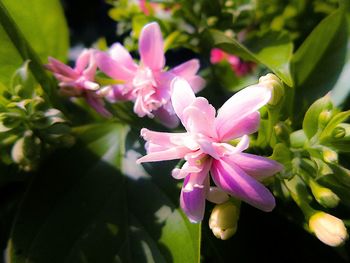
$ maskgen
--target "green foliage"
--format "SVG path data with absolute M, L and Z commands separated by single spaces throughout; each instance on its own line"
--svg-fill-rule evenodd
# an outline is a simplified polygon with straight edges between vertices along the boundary
M 138 154 L 133 147 L 135 141 L 127 126 L 114 123 L 106 123 L 75 128 L 80 143 L 68 151 L 63 151 L 51 157 L 38 172 L 20 208 L 12 231 L 9 254 L 10 262 L 25 262 L 29 261 L 42 262 L 152 262 L 199 262 L 200 224 L 191 224 L 179 209 L 170 193 L 178 190 L 167 191 L 167 187 L 173 188 L 175 185 L 170 176 L 163 176 L 171 171 L 162 170 L 161 178 L 154 173 L 152 178 L 139 166 L 135 166 L 134 161 Z
M 43 1 L 45 0 L 18 1 L 7 0 L 0 3 L 0 42 L 3 44 L 0 52 L 0 80 L 3 84 L 8 85 L 12 74 L 25 60 L 32 60 L 31 69 L 35 77 L 40 83 L 48 94 L 52 93 L 52 84 L 42 66 L 41 60 L 45 63 L 48 56 L 54 56 L 59 58 L 65 60 L 68 50 L 68 32 L 65 20 L 59 1 L 57 0 Z

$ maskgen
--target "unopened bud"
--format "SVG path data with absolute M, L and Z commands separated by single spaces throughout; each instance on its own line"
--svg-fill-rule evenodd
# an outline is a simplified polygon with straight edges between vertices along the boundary
M 329 163 L 336 163 L 338 160 L 338 154 L 334 151 L 328 148 L 324 148 L 323 151 L 323 157 L 324 161 L 328 162 Z
M 346 133 L 346 130 L 342 127 L 336 127 L 332 132 L 332 138 L 335 139 L 340 139 L 344 137 L 345 137 Z
M 307 140 L 307 138 L 304 131 L 302 130 L 298 130 L 290 134 L 290 138 L 291 146 L 294 148 L 302 148 L 306 142 Z
M 209 221 L 209 226 L 215 236 L 220 239 L 226 240 L 234 235 L 237 229 L 237 224 L 239 217 L 240 207 L 240 203 L 233 203 L 231 200 L 226 202 L 215 206 L 211 214 Z
M 329 246 L 336 247 L 341 245 L 347 240 L 348 236 L 347 230 L 342 220 L 329 214 L 324 212 L 318 211 L 310 217 L 309 222 L 309 227 L 311 231 L 315 234 L 318 239 Z
M 328 123 L 330 120 L 332 116 L 332 115 L 331 111 L 325 110 L 323 111 L 319 114 L 318 120 L 320 129 L 321 128 L 324 128 Z
M 273 74 L 271 73 L 268 74 L 259 78 L 259 84 L 261 84 L 265 85 L 270 89 L 272 93 L 271 98 L 268 104 L 275 106 L 276 105 L 279 103 L 284 95 L 284 89 L 283 84 L 279 78 Z
M 327 208 L 332 208 L 336 207 L 339 203 L 340 199 L 339 198 L 333 191 L 328 188 L 322 186 L 315 182 L 316 181 L 311 180 L 309 185 L 314 196 L 317 202 L 323 206 Z
M 274 127 L 275 135 L 276 133 L 277 138 L 284 142 L 289 142 L 289 138 L 290 130 L 284 122 L 278 122 Z

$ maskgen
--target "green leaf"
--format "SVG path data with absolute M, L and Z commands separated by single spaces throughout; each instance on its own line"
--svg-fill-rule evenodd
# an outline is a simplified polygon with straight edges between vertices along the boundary
M 291 70 L 296 90 L 295 97 L 295 113 L 298 117 L 302 116 L 304 109 L 319 97 L 325 95 L 333 86 L 337 80 L 345 61 L 347 41 L 347 24 L 345 19 L 343 10 L 338 10 L 323 20 L 312 32 L 307 38 L 294 55 L 291 62 Z
M 303 130 L 309 139 L 310 139 L 315 135 L 318 130 L 318 127 L 319 117 L 322 111 L 326 111 L 331 109 L 332 108 L 332 104 L 330 98 L 331 97 L 327 95 L 323 97 L 314 102 L 309 108 L 305 114 L 305 116 L 303 122 Z
M 47 93 L 50 93 L 50 80 L 42 66 L 42 61 L 46 62 L 48 56 L 52 56 L 65 61 L 68 50 L 68 31 L 62 9 L 58 0 L 52 0 L 48 1 L 42 0 L 31 0 L 27 1 L 11 0 L 5 0 L 0 2 L 0 41 L 2 46 L 0 52 L 0 81 L 7 85 L 13 73 L 25 60 L 31 60 L 30 67 L 35 77 Z
M 135 160 L 139 155 L 136 150 L 134 138 L 127 127 L 119 124 L 109 123 L 81 127 L 75 130 L 80 140 L 79 144 L 69 150 L 60 152 L 51 158 L 38 173 L 24 199 L 14 224 L 9 247 L 10 262 L 60 263 L 97 262 L 199 262 L 200 224 L 191 224 L 173 201 L 171 194 L 176 192 L 178 198 L 179 190 L 170 175 L 170 171 L 161 170 L 162 178 L 158 180 L 158 176 L 149 176 L 141 166 L 135 164 Z
M 227 36 L 224 33 L 217 30 L 209 30 L 204 34 L 208 36 L 211 42 L 211 46 L 217 47 L 229 53 L 242 57 L 244 59 L 254 61 L 263 64 L 271 70 L 289 86 L 293 86 L 291 76 L 289 70 L 289 62 L 291 58 L 293 50 L 293 45 L 286 33 L 270 32 L 260 36 L 258 36 L 248 42 L 248 47 L 247 47 L 240 43 L 235 39 Z

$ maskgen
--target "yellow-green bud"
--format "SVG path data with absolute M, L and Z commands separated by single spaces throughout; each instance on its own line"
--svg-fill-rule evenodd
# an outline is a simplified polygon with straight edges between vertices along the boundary
M 342 220 L 327 213 L 320 211 L 318 211 L 310 217 L 309 222 L 309 227 L 311 231 L 315 234 L 318 239 L 329 246 L 336 247 L 341 245 L 347 240 L 348 236 L 347 230 Z
M 220 239 L 226 240 L 234 235 L 237 229 L 237 224 L 239 217 L 240 208 L 240 204 L 237 200 L 237 203 L 233 203 L 231 200 L 226 202 L 215 206 L 211 214 L 209 221 L 209 226 L 215 236 Z
M 339 203 L 340 199 L 339 198 L 333 191 L 328 188 L 322 186 L 316 183 L 315 181 L 311 180 L 309 185 L 314 196 L 317 202 L 323 206 L 327 208 L 332 208 L 336 207 Z
M 328 148 L 324 148 L 322 153 L 323 155 L 324 162 L 325 161 L 329 163 L 336 163 L 338 160 L 338 154 L 334 151 Z
M 324 128 L 328 123 L 330 120 L 332 116 L 332 115 L 331 111 L 326 110 L 322 111 L 319 115 L 318 120 L 320 128 Z
M 284 89 L 283 84 L 279 78 L 273 74 L 271 73 L 268 74 L 259 78 L 259 84 L 261 84 L 265 85 L 270 89 L 272 93 L 271 98 L 268 104 L 275 106 L 276 105 L 279 103 L 284 95 Z

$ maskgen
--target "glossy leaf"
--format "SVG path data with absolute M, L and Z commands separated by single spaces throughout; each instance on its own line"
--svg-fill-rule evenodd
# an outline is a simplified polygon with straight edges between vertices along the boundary
M 49 81 L 45 71 L 42 66 L 42 62 L 46 62 L 49 55 L 65 61 L 68 50 L 68 31 L 62 9 L 58 0 L 52 0 L 48 1 L 40 0 L 21 1 L 15 0 L 5 0 L 0 3 L 0 42 L 3 44 L 0 52 L 0 82 L 8 84 L 13 73 L 25 60 L 31 60 L 30 66 L 33 73 L 36 78 L 46 91 L 49 92 Z
M 342 69 L 345 61 L 347 41 L 347 24 L 345 19 L 343 10 L 340 9 L 327 17 L 316 27 L 296 52 L 291 61 L 291 70 L 296 90 L 295 109 L 295 114 L 300 117 L 307 106 L 311 104 L 314 100 L 324 95 L 331 89 L 337 80 Z
M 31 262 L 36 263 L 77 262 L 199 262 L 200 225 L 190 224 L 164 187 L 164 183 L 160 186 L 155 178 L 148 176 L 141 166 L 135 165 L 135 159 L 140 155 L 130 146 L 135 146 L 133 139 L 128 134 L 129 130 L 125 125 L 111 124 L 90 125 L 76 129 L 80 142 L 72 149 L 60 152 L 47 161 L 37 175 L 25 197 L 16 219 L 8 249 L 10 258 L 9 262 Z M 162 177 L 178 195 L 179 191 L 170 176 L 166 176 L 169 171 L 163 171 Z M 124 144 L 127 137 L 127 145 Z M 123 169 L 124 175 L 120 174 Z
M 289 70 L 289 62 L 291 58 L 293 50 L 293 45 L 287 34 L 274 32 L 268 33 L 250 40 L 249 43 L 249 48 L 240 43 L 236 39 L 226 36 L 224 33 L 217 30 L 208 30 L 206 34 L 209 35 L 209 39 L 211 40 L 211 45 L 219 48 L 229 53 L 237 55 L 244 59 L 254 61 L 263 64 L 271 70 L 289 86 L 293 86 L 291 76 Z

